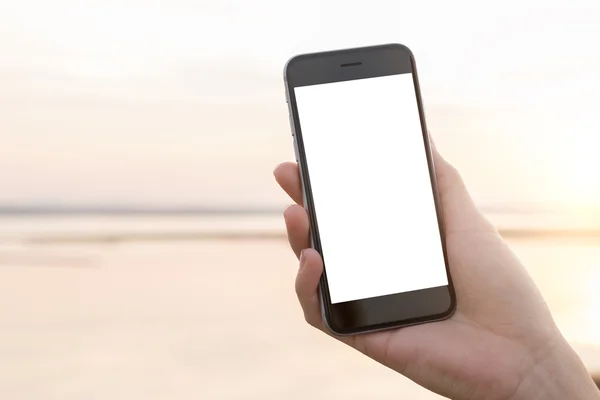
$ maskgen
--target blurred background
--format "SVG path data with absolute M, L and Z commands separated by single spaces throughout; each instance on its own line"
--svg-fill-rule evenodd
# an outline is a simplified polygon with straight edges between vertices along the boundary
M 287 247 L 281 213 L 288 201 L 275 184 L 271 172 L 278 162 L 294 159 L 281 77 L 285 61 L 298 53 L 394 42 L 406 44 L 415 52 L 430 129 L 439 149 L 462 173 L 480 208 L 496 223 L 543 292 L 560 327 L 591 371 L 600 371 L 600 175 L 598 102 L 600 61 L 596 40 L 600 35 L 600 5 L 593 1 L 531 1 L 512 2 L 372 0 L 361 4 L 344 1 L 112 0 L 84 1 L 0 0 L 0 357 L 0 399 L 345 399 L 439 398 L 306 326 L 292 289 L 297 262 Z

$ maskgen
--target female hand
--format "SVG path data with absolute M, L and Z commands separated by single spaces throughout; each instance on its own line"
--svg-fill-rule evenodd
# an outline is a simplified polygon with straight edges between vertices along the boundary
M 441 395 L 457 399 L 597 399 L 600 395 L 580 360 L 561 335 L 541 295 L 524 268 L 509 249 L 493 225 L 478 212 L 459 174 L 434 148 L 434 161 L 444 218 L 448 259 L 457 296 L 457 311 L 448 320 L 393 330 L 338 338 L 366 355 L 406 376 L 415 382 Z M 321 318 L 317 287 L 324 267 L 320 255 L 309 246 L 309 219 L 303 206 L 300 178 L 296 163 L 283 163 L 273 171 L 277 182 L 296 204 L 287 208 L 284 214 L 290 245 L 301 261 L 296 281 L 296 291 L 307 322 L 328 334 Z

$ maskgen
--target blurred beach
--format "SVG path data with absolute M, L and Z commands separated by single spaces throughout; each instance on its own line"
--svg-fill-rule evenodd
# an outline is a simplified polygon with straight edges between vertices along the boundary
M 271 170 L 277 163 L 294 158 L 282 81 L 283 63 L 295 54 L 392 42 L 407 44 L 416 56 L 429 128 L 441 153 L 460 171 L 474 199 L 492 219 L 540 286 L 561 329 L 592 371 L 600 371 L 600 179 L 598 102 L 600 59 L 595 51 L 599 34 L 600 7 L 586 0 L 565 2 L 526 1 L 487 3 L 473 0 L 418 2 L 371 0 L 367 7 L 349 7 L 347 1 L 220 1 L 56 0 L 0 1 L 0 274 L 0 400 L 189 399 L 436 399 L 434 395 L 305 325 L 293 288 L 297 261 L 287 246 L 281 211 L 288 199 L 272 180 Z M 167 212 L 191 205 L 206 211 Z M 239 210 L 234 213 L 210 212 L 215 206 Z M 113 205 L 130 208 L 118 213 L 105 211 Z M 55 209 L 31 212 L 35 205 Z M 556 204 L 558 211 L 538 207 Z M 104 208 L 103 212 L 85 212 L 94 207 Z
M 48 399 L 236 399 L 397 399 L 432 399 L 436 396 L 305 325 L 293 288 L 297 260 L 288 248 L 281 214 L 184 216 L 12 216 L 0 218 L 0 397 L 13 400 Z M 600 241 L 600 235 L 583 234 L 540 236 L 511 222 L 527 223 L 526 216 L 496 215 L 494 221 L 508 233 L 508 240 L 542 290 L 562 331 L 576 348 L 590 370 L 600 371 Z M 563 218 L 530 217 L 527 226 L 565 233 Z M 511 232 L 525 232 L 511 238 Z

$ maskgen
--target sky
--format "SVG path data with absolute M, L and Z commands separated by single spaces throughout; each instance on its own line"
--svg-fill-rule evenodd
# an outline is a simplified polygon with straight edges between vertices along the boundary
M 538 203 L 585 207 L 600 204 L 599 109 L 600 53 L 595 42 L 600 35 L 600 4 L 594 1 L 508 1 L 502 2 L 452 1 L 373 1 L 357 3 L 345 1 L 152 1 L 122 0 L 86 1 L 0 0 L 0 167 L 0 204 L 81 204 L 257 207 L 285 205 L 286 200 L 274 183 L 271 172 L 276 163 L 293 158 L 282 79 L 283 66 L 289 57 L 299 53 L 393 42 L 407 44 L 415 53 L 430 129 L 440 150 L 462 173 L 475 199 L 481 204 L 509 204 Z

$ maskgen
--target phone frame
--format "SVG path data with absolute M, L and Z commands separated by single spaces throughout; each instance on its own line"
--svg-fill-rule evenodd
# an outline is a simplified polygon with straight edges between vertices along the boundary
M 456 296 L 450 272 L 446 248 L 442 210 L 437 186 L 430 141 L 427 129 L 414 56 L 406 46 L 399 44 L 387 44 L 377 46 L 363 47 L 299 55 L 291 58 L 285 65 L 284 72 L 285 95 L 288 108 L 296 158 L 299 168 L 303 194 L 304 206 L 309 214 L 311 246 L 323 255 L 318 227 L 318 223 L 312 196 L 309 171 L 304 151 L 300 121 L 294 91 L 295 87 L 378 77 L 399 74 L 412 73 L 430 176 L 448 282 L 447 286 L 431 288 L 340 303 L 332 304 L 330 300 L 326 271 L 326 264 L 318 286 L 323 320 L 329 330 L 336 335 L 349 335 L 376 331 L 437 321 L 449 318 L 456 309 Z

